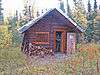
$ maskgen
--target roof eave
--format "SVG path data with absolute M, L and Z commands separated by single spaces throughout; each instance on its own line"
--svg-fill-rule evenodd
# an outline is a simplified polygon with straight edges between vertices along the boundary
M 64 13 L 59 9 L 58 8 L 54 8 L 52 9 L 38 17 L 33 20 L 29 21 L 28 23 L 24 25 L 20 28 L 17 30 L 21 33 L 23 33 L 28 29 L 34 24 L 46 15 L 50 12 L 55 9 L 60 13 L 67 19 L 76 27 L 82 32 L 84 32 L 84 30 L 80 27 L 70 18 Z

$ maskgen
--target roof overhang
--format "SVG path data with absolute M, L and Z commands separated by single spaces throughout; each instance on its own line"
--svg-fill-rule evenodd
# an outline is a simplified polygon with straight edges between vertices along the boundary
M 64 13 L 62 12 L 63 11 L 57 8 L 54 8 L 47 11 L 47 12 L 34 19 L 30 21 L 26 24 L 24 25 L 20 28 L 17 30 L 21 33 L 23 33 L 27 30 L 33 25 L 43 18 L 45 16 L 51 12 L 52 11 L 56 9 L 59 13 L 60 13 L 73 24 L 80 32 L 84 32 L 84 29 L 78 25 L 76 24 L 78 23 L 76 23 Z

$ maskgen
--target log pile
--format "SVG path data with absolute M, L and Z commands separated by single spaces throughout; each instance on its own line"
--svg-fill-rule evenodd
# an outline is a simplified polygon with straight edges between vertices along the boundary
M 54 53 L 52 49 L 40 46 L 37 46 L 33 45 L 30 43 L 27 50 L 29 51 L 27 52 L 29 56 L 38 56 L 43 57 L 47 55 L 54 55 Z

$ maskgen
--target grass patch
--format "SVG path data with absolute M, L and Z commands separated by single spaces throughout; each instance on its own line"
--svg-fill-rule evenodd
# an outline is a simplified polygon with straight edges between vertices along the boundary
M 16 71 L 17 73 L 16 69 L 19 68 L 23 67 L 25 64 L 25 60 L 24 56 L 20 50 L 20 48 L 18 47 L 14 48 L 12 47 L 8 49 L 1 49 L 0 52 L 0 73 L 5 73 L 3 74 L 7 75 L 12 73 Z M 8 74 L 6 74 L 6 73 L 7 73 Z
M 99 66 L 99 70 L 100 70 L 100 45 L 96 44 L 82 44 L 78 46 L 78 49 L 81 51 L 73 55 L 69 58 L 62 61 L 50 62 L 52 63 L 37 66 L 29 65 L 27 62 L 26 58 L 25 58 L 26 56 L 21 52 L 19 47 L 12 47 L 8 49 L 0 49 L 0 75 L 42 75 L 40 74 L 45 75 L 99 75 L 99 72 L 98 73 L 97 69 Z M 32 64 L 34 63 L 37 64 L 39 63 L 34 60 Z M 97 59 L 98 61 L 98 67 L 97 66 Z

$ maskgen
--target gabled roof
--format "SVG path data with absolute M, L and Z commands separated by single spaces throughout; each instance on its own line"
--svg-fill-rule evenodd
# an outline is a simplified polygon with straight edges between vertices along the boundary
M 63 11 L 57 8 L 54 8 L 47 11 L 47 12 L 34 19 L 30 21 L 26 24 L 22 26 L 22 27 L 17 30 L 21 33 L 22 33 L 26 31 L 28 29 L 33 25 L 43 18 L 45 16 L 51 12 L 56 9 L 59 13 L 60 13 L 67 19 L 76 27 L 82 32 L 85 31 L 79 26 L 70 18 L 64 13 L 62 12 Z

